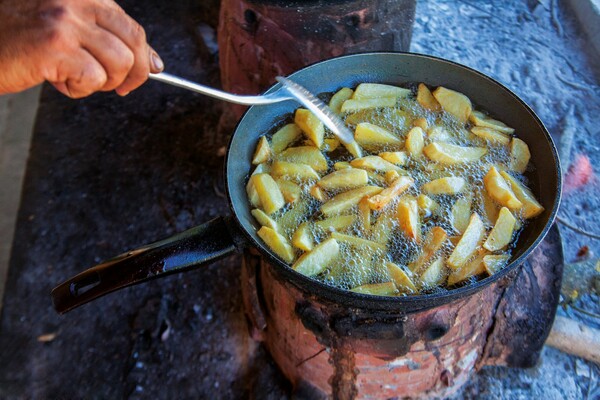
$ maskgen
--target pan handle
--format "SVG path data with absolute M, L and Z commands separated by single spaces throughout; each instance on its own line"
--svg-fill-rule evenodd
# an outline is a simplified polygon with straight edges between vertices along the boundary
M 238 248 L 245 246 L 238 225 L 229 217 L 219 217 L 210 221 L 163 240 L 127 252 L 91 268 L 71 278 L 54 288 L 51 293 L 54 306 L 57 312 L 62 314 L 88 302 L 118 289 L 170 274 L 194 268 L 200 265 L 210 263 L 233 253 Z

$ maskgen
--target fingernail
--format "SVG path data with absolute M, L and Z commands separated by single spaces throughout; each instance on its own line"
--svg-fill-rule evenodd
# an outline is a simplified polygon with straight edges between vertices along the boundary
M 164 68 L 164 64 L 162 60 L 158 55 L 156 52 L 152 51 L 151 54 L 151 59 L 153 66 L 156 71 L 162 71 Z

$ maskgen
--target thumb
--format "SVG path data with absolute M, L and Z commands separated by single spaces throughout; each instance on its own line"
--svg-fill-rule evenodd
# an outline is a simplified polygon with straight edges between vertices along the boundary
M 150 65 L 150 72 L 153 73 L 158 73 L 164 70 L 164 64 L 162 60 L 158 54 L 152 47 L 148 46 L 149 47 L 149 51 L 150 57 L 149 55 Z

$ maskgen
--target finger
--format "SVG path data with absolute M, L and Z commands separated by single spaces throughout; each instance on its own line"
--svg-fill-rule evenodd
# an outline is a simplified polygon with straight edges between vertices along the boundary
M 121 41 L 118 37 L 100 27 L 96 27 L 86 33 L 85 37 L 81 38 L 82 46 L 96 59 L 100 62 L 107 74 L 107 80 L 101 90 L 106 91 L 114 90 L 124 82 L 128 75 L 134 64 L 134 55 L 127 45 Z
M 127 45 L 134 55 L 134 63 L 125 81 L 116 89 L 119 94 L 124 95 L 135 89 L 147 80 L 150 70 L 150 52 L 149 47 L 146 41 L 146 35 L 144 29 L 121 9 L 112 9 L 105 8 L 97 10 L 96 21 L 97 25 L 109 31 L 118 37 Z
M 107 75 L 100 62 L 96 59 L 85 49 L 81 49 L 69 57 L 64 58 L 60 63 L 58 67 L 59 70 L 57 74 L 61 80 L 51 82 L 59 91 L 67 96 L 75 99 L 85 97 L 101 89 L 106 83 L 107 79 Z

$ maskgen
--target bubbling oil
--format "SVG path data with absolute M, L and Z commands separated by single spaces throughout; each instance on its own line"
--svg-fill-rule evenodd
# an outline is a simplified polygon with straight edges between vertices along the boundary
M 459 146 L 486 147 L 487 153 L 477 161 L 453 165 L 435 164 L 424 155 L 409 157 L 402 167 L 415 182 L 410 188 L 395 198 L 380 211 L 371 211 L 371 226 L 367 229 L 362 225 L 359 209 L 355 206 L 341 215 L 354 217 L 351 223 L 327 226 L 317 223 L 329 220 L 319 211 L 322 203 L 309 194 L 316 181 L 296 181 L 303 192 L 297 201 L 288 204 L 272 216 L 280 228 L 280 233 L 291 243 L 295 231 L 302 223 L 311 222 L 310 231 L 316 245 L 325 240 L 334 232 L 339 232 L 385 245 L 386 251 L 375 251 L 370 248 L 363 248 L 340 242 L 340 254 L 325 270 L 312 278 L 332 286 L 348 290 L 364 285 L 390 282 L 391 276 L 385 264 L 389 262 L 396 264 L 409 274 L 418 275 L 417 271 L 410 271 L 408 266 L 421 255 L 423 242 L 431 228 L 440 227 L 448 233 L 449 239 L 426 264 L 418 267 L 421 272 L 439 257 L 447 260 L 461 234 L 453 224 L 452 210 L 458 200 L 470 202 L 469 215 L 476 213 L 481 216 L 487 233 L 493 228 L 494 222 L 487 218 L 490 213 L 486 207 L 493 207 L 497 210 L 501 207 L 493 200 L 486 206 L 486 190 L 482 180 L 492 165 L 506 169 L 512 159 L 508 146 L 497 144 L 477 136 L 470 132 L 471 123 L 463 124 L 446 112 L 433 112 L 421 106 L 415 99 L 415 85 L 410 85 L 413 89 L 413 95 L 399 100 L 395 106 L 357 111 L 342 116 L 348 127 L 353 131 L 360 122 L 368 122 L 390 131 L 403 141 L 417 119 L 423 119 L 429 128 L 424 131 L 430 133 L 433 126 L 438 130 L 436 140 Z M 410 239 L 401 230 L 396 211 L 400 199 L 406 196 L 417 197 L 422 194 L 422 186 L 432 180 L 445 177 L 460 177 L 466 181 L 469 189 L 454 195 L 428 195 L 437 207 L 430 212 L 419 208 L 420 230 L 420 242 Z M 417 291 L 399 290 L 399 295 L 438 293 L 476 281 L 479 276 L 472 276 L 456 285 L 448 286 L 445 279 L 434 285 L 417 285 Z M 321 177 L 336 171 L 334 165 L 339 162 L 349 162 L 355 158 L 341 145 L 331 152 L 322 152 L 327 161 L 327 170 L 320 173 Z M 510 253 L 519 234 L 528 222 L 517 211 L 514 215 L 517 220 L 512 242 L 507 248 L 493 253 L 497 255 Z M 374 155 L 387 151 L 402 151 L 404 146 L 379 146 L 376 150 L 363 148 L 363 156 Z M 387 187 L 383 174 L 371 171 L 368 185 Z M 287 147 L 310 145 L 303 135 Z M 328 190 L 326 195 L 330 198 L 348 189 Z M 291 114 L 282 120 L 284 124 L 294 122 Z M 433 141 L 426 133 L 424 140 L 425 146 Z M 519 174 L 516 179 L 526 184 L 525 178 Z M 326 130 L 325 138 L 334 139 L 333 135 Z M 277 129 L 266 135 L 270 140 Z M 303 253 L 295 249 L 297 258 Z M 448 268 L 444 267 L 446 277 L 449 272 Z

